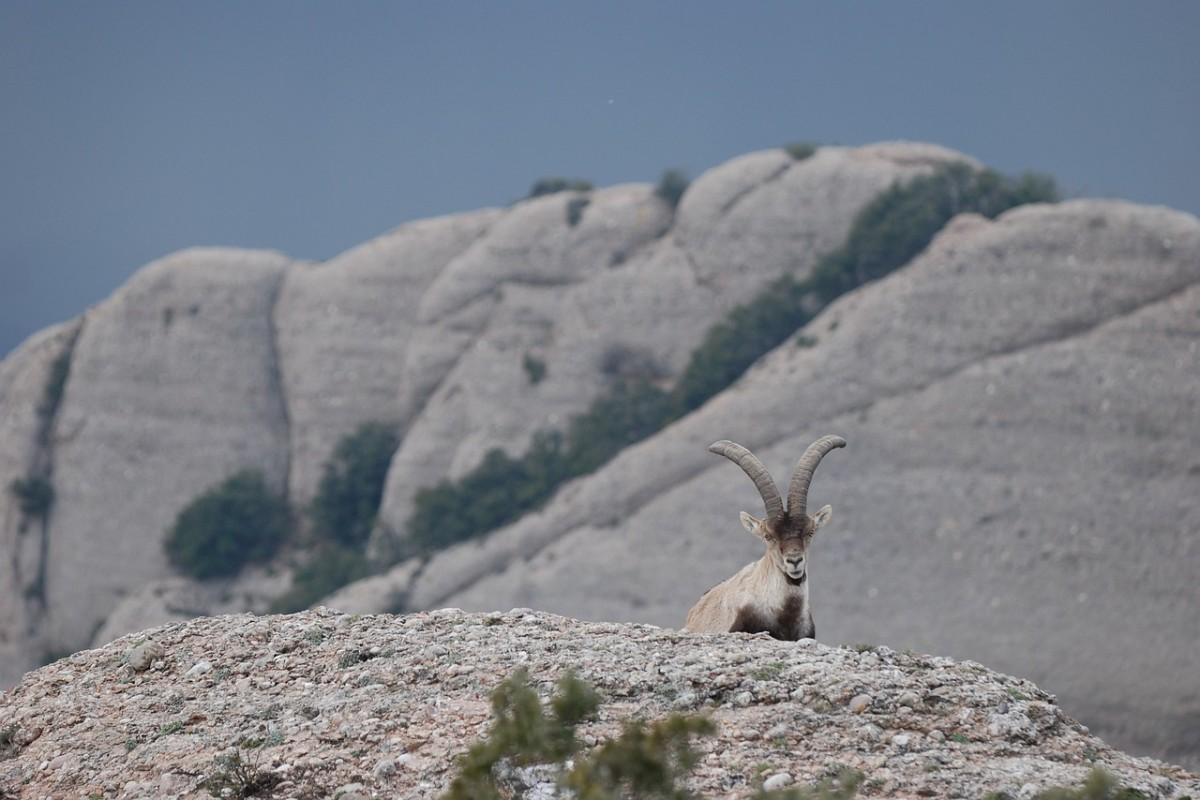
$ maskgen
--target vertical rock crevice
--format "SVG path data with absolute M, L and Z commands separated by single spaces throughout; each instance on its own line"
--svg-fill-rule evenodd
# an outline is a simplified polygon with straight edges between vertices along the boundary
M 14 555 L 14 575 L 22 589 L 27 612 L 27 624 L 31 634 L 39 618 L 46 611 L 46 587 L 49 551 L 49 524 L 53 509 L 55 494 L 53 481 L 54 463 L 54 448 L 59 434 L 55 430 L 70 374 L 73 353 L 84 326 L 82 318 L 67 335 L 46 376 L 42 395 L 36 409 L 37 424 L 26 476 L 13 482 L 9 488 L 16 496 L 21 517 L 17 531 L 26 535 L 33 526 L 37 538 L 32 579 L 26 580 L 19 553 L 25 548 L 18 548 Z
M 281 354 L 278 318 L 280 302 L 286 282 L 292 271 L 286 267 L 280 273 L 271 290 L 268 303 L 269 309 L 267 322 L 269 383 L 271 392 L 277 400 L 279 415 L 283 425 L 284 459 L 281 495 L 291 502 L 291 475 L 292 447 L 291 414 L 286 383 L 283 372 L 283 358 Z

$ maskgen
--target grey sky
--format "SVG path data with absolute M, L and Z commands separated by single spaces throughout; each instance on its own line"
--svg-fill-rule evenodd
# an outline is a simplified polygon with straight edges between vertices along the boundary
M 934 141 L 967 152 L 1004 171 L 1035 169 L 1053 174 L 1071 195 L 1117 196 L 1200 212 L 1200 2 L 802 3 L 351 2 L 4 2 L 0 2 L 0 355 L 39 327 L 73 316 L 106 295 L 139 266 L 172 250 L 201 243 L 275 248 L 300 258 L 323 259 L 409 219 L 509 202 L 542 175 L 579 176 L 600 184 L 655 179 L 665 167 L 680 166 L 694 174 L 740 153 L 797 140 L 852 144 L 899 138 Z

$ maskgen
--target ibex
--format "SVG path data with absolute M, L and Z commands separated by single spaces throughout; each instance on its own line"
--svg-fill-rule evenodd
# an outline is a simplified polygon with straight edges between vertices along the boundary
M 792 641 L 816 636 L 808 596 L 806 552 L 815 532 L 831 520 L 832 508 L 828 504 L 811 517 L 807 513 L 807 495 L 815 468 L 829 451 L 847 445 L 844 438 L 827 434 L 808 447 L 796 465 L 789 485 L 786 509 L 775 484 L 761 461 L 746 448 L 725 439 L 710 445 L 709 451 L 726 457 L 738 464 L 753 481 L 765 505 L 766 518 L 758 519 L 743 511 L 739 518 L 746 529 L 763 540 L 767 548 L 764 556 L 706 592 L 688 613 L 685 630 L 696 632 L 765 632 L 777 639 Z

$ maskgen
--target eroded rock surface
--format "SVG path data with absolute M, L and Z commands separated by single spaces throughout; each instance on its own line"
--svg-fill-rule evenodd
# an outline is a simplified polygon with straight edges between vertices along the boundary
M 690 787 L 707 797 L 749 797 L 763 782 L 808 784 L 848 766 L 865 773 L 864 796 L 979 797 L 994 791 L 1024 798 L 1053 785 L 1077 785 L 1095 764 L 1152 798 L 1173 798 L 1200 793 L 1200 777 L 1160 762 L 1129 757 L 1089 734 L 1033 683 L 987 670 L 979 664 L 877 648 L 840 650 L 810 641 L 785 644 L 760 635 L 692 635 L 641 625 L 584 622 L 518 609 L 508 613 L 470 614 L 448 610 L 404 616 L 346 616 L 322 610 L 284 617 L 220 617 L 174 624 L 69 657 L 27 675 L 18 686 L 0 696 L 0 729 L 10 730 L 10 757 L 0 761 L 0 788 L 27 797 L 205 797 L 204 781 L 221 769 L 216 757 L 238 753 L 248 765 L 277 779 L 276 796 L 332 797 L 353 787 L 359 797 L 435 798 L 455 773 L 454 759 L 490 727 L 489 691 L 519 667 L 545 696 L 568 669 L 596 686 L 603 701 L 598 719 L 580 727 L 582 741 L 594 743 L 619 735 L 621 722 L 635 715 L 652 719 L 677 711 L 707 714 L 718 724 L 717 736 L 698 741 L 702 755 Z
M 622 454 L 603 469 L 564 488 L 547 507 L 488 538 L 437 555 L 409 588 L 411 608 L 450 604 L 472 609 L 525 605 L 578 616 L 679 625 L 698 595 L 761 553 L 737 522 L 737 510 L 762 511 L 749 480 L 705 449 L 712 440 L 729 437 L 754 449 L 782 482 L 804 446 L 823 433 L 842 433 L 851 444 L 828 457 L 813 486 L 813 503 L 834 505 L 834 520 L 813 545 L 813 599 L 819 638 L 833 642 L 864 641 L 951 653 L 1030 675 L 1059 694 L 1069 710 L 1122 745 L 1179 759 L 1200 759 L 1195 664 L 1200 662 L 1196 632 L 1200 451 L 1200 222 L 1186 214 L 1116 202 L 1079 201 L 1014 210 L 993 223 L 973 216 L 957 220 L 911 265 L 836 302 L 805 329 L 816 346 L 783 345 L 701 410 Z

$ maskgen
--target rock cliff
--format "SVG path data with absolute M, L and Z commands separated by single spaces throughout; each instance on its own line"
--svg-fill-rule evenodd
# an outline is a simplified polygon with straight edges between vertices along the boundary
M 780 477 L 813 437 L 835 431 L 851 443 L 825 461 L 813 487 L 814 502 L 834 504 L 834 520 L 813 546 L 813 601 L 821 641 L 871 643 L 971 658 L 1034 679 L 1059 696 L 1065 708 L 1119 746 L 1200 765 L 1200 701 L 1196 685 L 1200 494 L 1200 221 L 1190 215 L 1113 200 L 1018 208 L 993 221 L 965 214 L 953 221 L 921 255 L 891 276 L 848 293 L 705 406 L 562 489 L 544 508 L 485 538 L 347 587 L 326 602 L 358 612 L 454 605 L 477 611 L 524 605 L 579 617 L 677 626 L 698 594 L 759 554 L 735 518 L 759 503 L 745 477 L 704 449 L 714 439 L 734 438 L 753 448 Z M 0 487 L 38 477 L 54 492 L 48 512 L 9 491 L 0 492 L 0 684 L 51 657 L 166 621 L 263 607 L 288 584 L 286 560 L 208 585 L 172 575 L 162 551 L 163 534 L 185 503 L 238 469 L 256 468 L 299 509 L 312 498 L 324 464 L 340 439 L 370 419 L 396 423 L 404 437 L 391 463 L 373 546 L 382 551 L 403 531 L 417 489 L 469 472 L 493 446 L 518 454 L 539 429 L 557 428 L 607 389 L 614 352 L 669 383 L 712 324 L 784 272 L 802 277 L 844 240 L 854 215 L 889 185 L 967 157 L 932 145 L 893 143 L 857 148 L 823 148 L 800 162 L 780 150 L 745 155 L 700 175 L 674 210 L 646 184 L 534 197 L 512 206 L 411 223 L 320 265 L 273 253 L 217 249 L 188 250 L 156 262 L 84 316 L 32 338 L 0 364 Z
M 1037 685 L 966 662 L 879 647 L 833 648 L 811 641 L 788 643 L 744 634 L 690 635 L 643 625 L 587 623 L 520 609 L 507 613 L 467 614 L 451 609 L 402 617 L 339 615 L 323 610 L 284 617 L 235 616 L 195 620 L 125 637 L 97 650 L 81 652 L 29 674 L 0 700 L 0 790 L 26 798 L 73 797 L 140 798 L 207 797 L 206 780 L 229 776 L 232 755 L 263 790 L 256 797 L 435 798 L 455 773 L 454 759 L 490 728 L 489 692 L 519 667 L 544 694 L 569 669 L 596 687 L 602 698 L 599 716 L 578 731 L 587 746 L 615 737 L 629 718 L 657 719 L 675 711 L 708 715 L 717 725 L 717 735 L 696 742 L 701 755 L 689 787 L 706 797 L 747 798 L 762 785 L 806 785 L 848 767 L 864 773 L 860 796 L 981 797 L 993 791 L 1025 799 L 1050 786 L 1078 784 L 1093 766 L 1102 766 L 1147 798 L 1177 798 L 1200 793 L 1200 775 L 1111 749 L 1071 718 Z
M 801 162 L 778 150 L 743 156 L 701 175 L 675 211 L 646 184 L 536 197 L 501 208 L 411 223 L 322 264 L 298 263 L 274 253 L 209 248 L 180 252 L 147 266 L 107 300 L 66 326 L 34 337 L 0 364 L 0 475 L 4 488 L 36 471 L 45 473 L 56 497 L 43 525 L 31 525 L 11 492 L 0 493 L 0 551 L 11 579 L 0 585 L 0 684 L 50 657 L 135 629 L 204 611 L 263 608 L 278 585 L 257 573 L 212 589 L 172 577 L 161 548 L 166 530 L 186 503 L 239 469 L 258 469 L 300 509 L 312 498 L 324 464 L 340 439 L 368 420 L 394 422 L 405 434 L 391 467 L 380 515 L 379 548 L 403 532 L 416 490 L 471 469 L 493 446 L 519 452 L 540 427 L 559 425 L 606 387 L 605 352 L 627 351 L 666 378 L 675 375 L 712 321 L 787 269 L 803 272 L 842 240 L 855 213 L 890 184 L 967 157 L 933 145 L 896 143 L 857 148 L 826 147 Z M 38 413 L 50 369 L 65 352 L 68 374 L 52 415 Z M 544 379 L 533 383 L 521 364 L 527 356 L 544 365 Z

